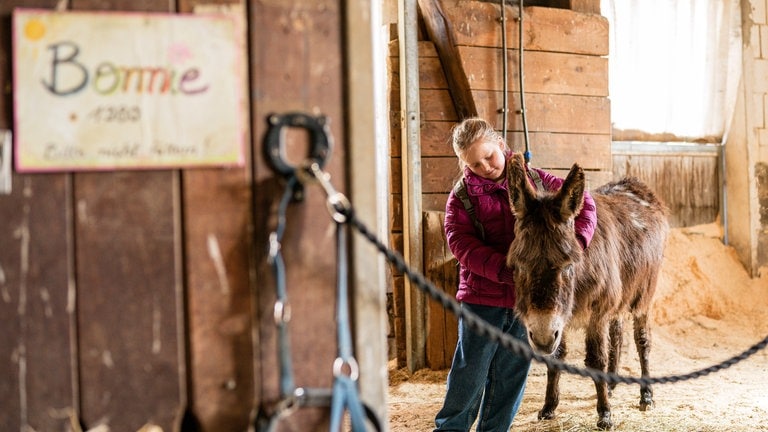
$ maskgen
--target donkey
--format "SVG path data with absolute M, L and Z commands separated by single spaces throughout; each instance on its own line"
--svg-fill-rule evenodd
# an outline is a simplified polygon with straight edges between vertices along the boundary
M 574 233 L 574 218 L 582 210 L 585 178 L 582 168 L 577 164 L 573 165 L 560 190 L 555 192 L 537 192 L 529 182 L 523 157 L 517 153 L 508 163 L 507 174 L 510 206 L 517 219 L 514 239 L 507 254 L 507 264 L 515 269 L 516 313 L 526 326 L 531 347 L 539 353 L 565 359 L 567 353 L 566 332 L 569 328 L 582 327 L 586 329 L 586 367 L 615 373 L 618 369 L 622 342 L 622 317 L 630 312 L 633 317 L 635 345 L 639 355 L 642 376 L 649 376 L 649 353 L 651 346 L 649 311 L 656 286 L 669 227 L 666 207 L 645 184 L 634 178 L 627 178 L 604 185 L 592 192 L 597 211 L 597 227 L 590 244 L 584 251 Z M 548 369 L 544 407 L 538 413 L 538 419 L 553 419 L 559 402 L 559 370 Z M 598 429 L 613 429 L 608 384 L 596 381 Z M 652 389 L 648 384 L 640 387 L 640 409 L 644 411 L 653 406 Z

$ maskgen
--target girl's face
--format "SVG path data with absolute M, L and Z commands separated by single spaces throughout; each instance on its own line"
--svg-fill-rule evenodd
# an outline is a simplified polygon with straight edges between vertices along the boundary
M 481 138 L 470 145 L 462 156 L 462 159 L 471 171 L 475 174 L 484 178 L 499 182 L 504 179 L 505 157 L 505 147 L 501 138 L 490 141 Z

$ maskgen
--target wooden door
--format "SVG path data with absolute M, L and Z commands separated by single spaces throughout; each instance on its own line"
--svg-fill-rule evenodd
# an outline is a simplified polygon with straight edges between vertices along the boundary
M 267 237 L 274 226 L 274 210 L 285 183 L 264 161 L 263 146 L 267 115 L 294 111 L 328 117 L 335 147 L 326 168 L 340 192 L 345 190 L 345 134 L 341 5 L 331 1 L 297 1 L 225 2 L 218 0 L 182 0 L 176 3 L 126 0 L 73 0 L 64 4 L 70 10 L 88 10 L 184 13 L 221 7 L 242 17 L 246 66 L 249 70 L 244 111 L 248 147 L 245 166 L 231 168 L 146 170 L 12 175 L 12 193 L 0 196 L 0 314 L 4 327 L 0 341 L 0 430 L 68 430 L 77 422 L 84 430 L 102 425 L 117 431 L 133 431 L 153 425 L 165 431 L 245 431 L 259 406 L 277 397 L 277 349 L 273 319 L 274 279 L 266 262 Z M 330 387 L 331 367 L 336 354 L 334 289 L 337 278 L 333 226 L 320 188 L 311 188 L 304 201 L 290 205 L 282 251 L 290 268 L 287 281 L 294 314 L 291 331 L 296 384 L 309 387 Z M 56 8 L 63 3 L 55 0 L 15 0 L 0 4 L 0 89 L 0 129 L 12 129 L 10 17 L 13 7 Z M 315 430 L 327 422 L 327 409 L 304 409 L 280 423 L 279 430 Z M 301 134 L 292 134 L 290 155 L 300 160 L 305 145 Z

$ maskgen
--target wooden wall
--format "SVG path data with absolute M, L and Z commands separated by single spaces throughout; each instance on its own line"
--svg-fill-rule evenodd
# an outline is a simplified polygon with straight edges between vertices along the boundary
M 716 222 L 720 218 L 722 197 L 721 148 L 717 146 L 704 144 L 666 145 L 618 142 L 613 144 L 613 174 L 616 179 L 625 176 L 634 176 L 646 182 L 666 204 L 669 210 L 668 219 L 671 227 L 685 227 Z
M 13 175 L 11 195 L 0 195 L 0 314 L 3 324 L 0 352 L 0 430 L 65 431 L 78 424 L 85 430 L 103 425 L 114 431 L 135 431 L 152 424 L 166 431 L 245 431 L 260 404 L 278 398 L 276 337 L 273 323 L 274 283 L 265 255 L 268 234 L 274 227 L 273 213 L 284 186 L 264 161 L 262 146 L 268 113 L 294 111 L 327 115 L 336 146 L 327 168 L 340 191 L 344 192 L 345 141 L 342 56 L 342 10 L 336 1 L 255 2 L 212 0 L 180 0 L 176 2 L 121 0 L 15 0 L 0 2 L 0 128 L 12 130 L 10 17 L 13 7 L 55 8 L 62 5 L 71 10 L 141 11 L 172 13 L 192 12 L 197 7 L 225 5 L 243 18 L 248 64 L 248 162 L 240 168 Z M 331 365 L 336 354 L 333 292 L 335 285 L 335 248 L 323 196 L 318 192 L 290 209 L 282 251 L 290 269 L 287 280 L 294 316 L 291 326 L 295 380 L 301 386 L 328 387 L 331 383 Z M 328 418 L 324 408 L 301 410 L 283 422 L 280 430 L 314 430 Z

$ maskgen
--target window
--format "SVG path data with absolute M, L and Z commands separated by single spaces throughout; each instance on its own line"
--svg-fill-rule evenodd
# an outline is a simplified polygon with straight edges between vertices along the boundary
M 614 141 L 636 141 L 721 143 L 732 115 L 736 89 L 741 68 L 741 29 L 739 0 L 601 0 L 601 11 L 610 24 L 609 84 Z

